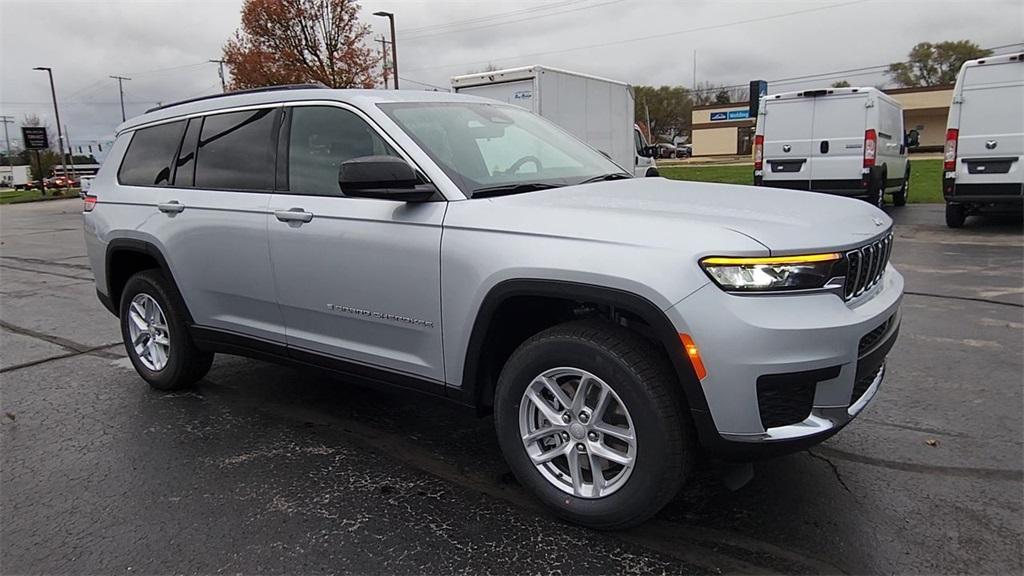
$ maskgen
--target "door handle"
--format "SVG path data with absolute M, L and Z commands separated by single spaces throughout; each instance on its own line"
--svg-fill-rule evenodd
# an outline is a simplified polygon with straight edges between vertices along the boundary
M 313 218 L 313 214 L 305 211 L 301 208 L 293 208 L 286 211 L 275 211 L 274 214 L 277 220 L 284 222 L 292 222 L 309 223 Z
M 170 214 L 174 214 L 182 212 L 185 208 L 185 205 L 182 204 L 175 200 L 167 202 L 158 204 L 158 208 L 161 212 Z

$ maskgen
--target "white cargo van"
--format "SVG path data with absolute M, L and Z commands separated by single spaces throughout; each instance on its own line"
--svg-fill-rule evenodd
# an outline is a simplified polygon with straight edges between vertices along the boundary
M 657 176 L 658 172 L 653 157 L 656 153 L 647 143 L 634 123 L 635 103 L 632 87 L 627 83 L 541 66 L 529 66 L 453 77 L 451 82 L 454 92 L 489 98 L 519 106 L 548 119 L 603 153 L 635 176 Z
M 799 91 L 764 96 L 760 105 L 755 136 L 755 185 L 823 192 L 864 198 L 879 206 L 884 205 L 884 194 L 891 194 L 895 205 L 900 206 L 906 204 L 909 175 L 902 109 L 899 103 L 877 89 L 857 87 Z
M 949 227 L 961 227 L 968 215 L 988 208 L 1020 210 L 1024 202 L 1024 87 L 1024 53 L 991 57 L 966 62 L 959 72 L 948 117 L 944 159 L 943 195 L 946 201 L 946 222 Z

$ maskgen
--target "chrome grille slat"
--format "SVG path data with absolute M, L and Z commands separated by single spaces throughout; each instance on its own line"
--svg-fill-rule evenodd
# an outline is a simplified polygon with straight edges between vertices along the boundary
M 890 233 L 885 236 L 870 243 L 850 251 L 845 254 L 847 262 L 847 281 L 844 292 L 845 299 L 850 300 L 856 298 L 869 290 L 879 282 L 883 276 L 892 251 L 893 237 Z

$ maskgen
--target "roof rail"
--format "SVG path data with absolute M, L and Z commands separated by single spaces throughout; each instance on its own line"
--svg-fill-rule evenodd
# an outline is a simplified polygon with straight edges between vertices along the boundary
M 328 88 L 324 84 L 317 82 L 318 83 L 295 84 L 268 86 L 234 91 L 190 98 L 151 108 L 146 110 L 146 114 L 152 112 L 184 104 L 236 95 L 299 89 L 319 89 Z

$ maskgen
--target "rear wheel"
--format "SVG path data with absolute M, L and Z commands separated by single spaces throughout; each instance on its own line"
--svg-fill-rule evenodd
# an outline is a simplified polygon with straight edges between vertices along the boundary
M 910 176 L 910 164 L 908 160 L 902 185 L 900 189 L 893 196 L 893 202 L 895 206 L 904 206 L 907 204 Z
M 137 372 L 151 387 L 161 390 L 175 390 L 190 386 L 206 375 L 212 364 L 213 354 L 201 351 L 195 346 L 188 332 L 185 308 L 175 290 L 158 270 L 145 270 L 134 275 L 128 280 L 122 293 L 120 305 L 120 318 L 123 338 L 128 355 Z
M 616 529 L 635 525 L 656 513 L 675 495 L 689 472 L 693 458 L 692 435 L 674 374 L 658 348 L 631 331 L 600 321 L 579 321 L 556 326 L 534 336 L 516 350 L 501 372 L 495 398 L 495 425 L 503 453 L 517 479 L 562 518 L 597 529 Z
M 953 203 L 946 203 L 945 217 L 947 226 L 951 228 L 959 228 L 963 226 L 965 222 L 967 214 L 966 208 L 963 204 Z

